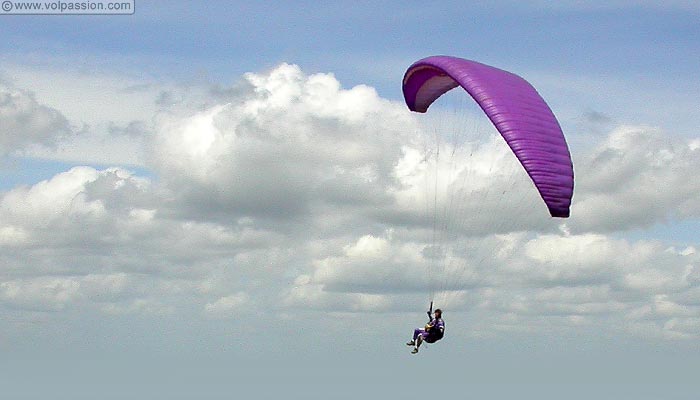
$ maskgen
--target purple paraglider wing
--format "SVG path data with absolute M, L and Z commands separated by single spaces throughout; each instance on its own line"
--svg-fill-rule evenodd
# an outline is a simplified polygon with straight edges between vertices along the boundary
M 559 124 L 550 108 L 534 88 L 527 81 L 515 74 L 476 62 L 449 56 L 434 56 L 417 61 L 406 71 L 403 82 L 403 91 L 406 104 L 411 111 L 424 113 L 432 103 L 444 93 L 458 86 L 464 88 L 476 101 L 496 127 L 512 150 L 531 178 L 553 217 L 569 217 L 574 183 L 573 166 L 568 147 Z

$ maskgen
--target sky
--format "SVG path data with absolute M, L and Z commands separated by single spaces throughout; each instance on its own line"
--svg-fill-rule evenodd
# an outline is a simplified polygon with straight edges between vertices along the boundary
M 264 398 L 411 398 L 438 395 L 445 398 L 538 399 L 693 399 L 700 389 L 695 371 L 700 367 L 700 180 L 696 173 L 700 168 L 700 79 L 700 7 L 696 1 L 546 1 L 446 2 L 436 5 L 410 1 L 266 2 L 137 1 L 133 15 L 0 15 L 0 302 L 0 397 L 11 399 L 220 399 L 254 395 Z M 570 219 L 551 219 L 527 176 L 470 98 L 458 89 L 439 99 L 426 115 L 409 112 L 400 93 L 403 73 L 417 59 L 436 54 L 459 56 L 513 72 L 529 80 L 552 108 L 569 143 L 576 179 Z M 412 355 L 405 343 L 424 321 L 431 298 L 444 310 L 446 338 Z

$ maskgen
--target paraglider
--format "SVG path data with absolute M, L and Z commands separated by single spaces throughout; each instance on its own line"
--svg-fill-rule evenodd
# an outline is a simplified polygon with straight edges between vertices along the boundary
M 549 210 L 551 216 L 564 218 L 569 216 L 574 183 L 573 166 L 567 144 L 557 120 L 549 107 L 532 85 L 518 75 L 477 62 L 449 56 L 431 56 L 418 61 L 409 67 L 403 78 L 403 92 L 406 104 L 411 111 L 425 113 L 434 101 L 449 90 L 460 86 L 472 96 L 493 123 L 531 178 Z
M 402 90 L 406 104 L 411 111 L 423 113 L 441 96 L 454 88 L 461 87 L 471 96 L 492 123 L 529 176 L 552 217 L 569 218 L 574 185 L 573 165 L 568 146 L 560 126 L 551 109 L 531 84 L 516 74 L 477 62 L 450 56 L 431 56 L 413 63 L 404 74 Z M 431 324 L 434 319 L 429 312 L 431 328 L 415 331 L 413 340 L 406 344 L 414 346 L 414 355 L 421 341 L 431 342 L 425 338 L 435 339 L 429 332 L 437 323 Z M 440 340 L 444 332 L 444 322 L 441 322 Z M 436 313 L 436 317 L 441 321 L 441 313 Z M 431 312 L 433 300 L 431 296 Z

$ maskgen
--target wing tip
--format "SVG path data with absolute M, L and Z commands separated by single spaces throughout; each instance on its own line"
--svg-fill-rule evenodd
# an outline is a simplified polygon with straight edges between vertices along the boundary
M 550 215 L 555 218 L 568 218 L 570 215 L 570 210 L 569 208 L 563 209 L 559 208 L 555 209 L 550 207 L 549 212 L 550 210 Z

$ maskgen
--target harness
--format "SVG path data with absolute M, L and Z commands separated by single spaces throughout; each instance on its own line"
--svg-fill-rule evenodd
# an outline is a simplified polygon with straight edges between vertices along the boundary
M 424 341 L 428 343 L 433 343 L 443 338 L 444 334 L 444 331 L 441 331 L 437 324 L 437 319 L 436 322 L 427 332 L 427 336 L 425 337 Z

